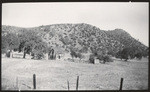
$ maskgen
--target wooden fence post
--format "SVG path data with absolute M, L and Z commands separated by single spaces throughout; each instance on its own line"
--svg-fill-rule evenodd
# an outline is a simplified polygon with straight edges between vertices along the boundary
M 77 76 L 77 81 L 76 86 L 76 90 L 78 90 L 79 80 L 79 76 Z
M 37 75 L 33 74 L 33 89 L 36 89 L 36 76 Z
M 122 90 L 123 82 L 123 78 L 121 78 L 120 85 L 120 90 Z
M 68 87 L 68 91 L 70 89 L 69 85 L 69 81 L 67 80 Z

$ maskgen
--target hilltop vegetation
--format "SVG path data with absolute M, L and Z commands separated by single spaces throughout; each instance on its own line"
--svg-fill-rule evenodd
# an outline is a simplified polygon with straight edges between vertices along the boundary
M 29 28 L 23 28 L 11 26 L 7 26 L 3 25 L 2 28 L 2 38 L 5 39 L 5 37 L 9 38 L 8 34 L 12 34 L 15 35 L 19 39 L 18 43 L 19 47 L 7 45 L 6 43 L 9 41 L 2 40 L 2 51 L 4 52 L 9 49 L 15 49 L 19 51 L 23 51 L 27 53 L 39 54 L 40 51 L 42 57 L 43 53 L 47 53 L 48 50 L 55 47 L 59 47 L 63 49 L 64 51 L 69 52 L 74 51 L 72 52 L 81 53 L 87 53 L 87 52 L 91 53 L 96 56 L 105 55 L 110 55 L 122 58 L 122 56 L 124 53 L 122 54 L 117 54 L 123 51 L 128 48 L 133 50 L 131 51 L 127 52 L 132 54 L 130 56 L 136 57 L 136 54 L 142 53 L 140 55 L 144 56 L 148 56 L 148 47 L 144 45 L 140 42 L 132 37 L 128 33 L 121 29 L 117 29 L 109 31 L 102 30 L 97 27 L 88 24 L 82 23 L 80 24 L 58 24 L 42 26 Z M 123 58 L 124 59 L 129 58 L 127 54 L 126 58 Z M 16 42 L 15 45 L 17 44 Z

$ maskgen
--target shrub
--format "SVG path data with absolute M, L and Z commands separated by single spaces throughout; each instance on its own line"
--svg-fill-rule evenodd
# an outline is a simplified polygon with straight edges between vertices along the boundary
M 94 57 L 96 57 L 92 54 L 91 54 L 89 59 L 89 63 L 93 63 L 94 65 Z
M 112 51 L 110 51 L 109 50 L 108 55 L 115 56 L 116 56 L 116 53 Z
M 113 62 L 113 60 L 110 56 L 106 55 L 105 56 L 103 55 L 98 55 L 97 58 L 98 59 L 102 61 L 104 62 L 102 63 L 109 62 Z
M 134 55 L 136 56 L 135 57 L 139 59 L 140 61 L 142 58 L 142 53 L 138 53 Z
M 85 57 L 80 53 L 76 53 L 77 57 L 81 59 L 80 60 Z
M 104 62 L 113 62 L 113 59 L 109 56 L 107 55 L 103 57 Z
M 74 57 L 77 58 L 77 57 L 80 58 L 80 61 L 83 57 L 83 55 L 81 53 L 74 50 L 69 50 L 71 51 L 70 54 L 72 57 L 73 59 Z
M 118 52 L 116 55 L 116 57 L 121 59 L 125 59 L 126 62 L 128 59 L 132 59 L 135 58 L 135 52 L 136 52 L 135 48 L 131 47 L 127 47 L 129 48 L 124 48 L 123 50 Z
M 86 47 L 84 47 L 79 51 L 82 53 L 87 53 L 88 49 L 88 47 L 84 46 Z
M 71 50 L 70 56 L 71 54 L 72 58 L 75 57 L 77 57 L 77 55 L 75 51 Z
M 104 60 L 104 56 L 103 55 L 99 55 L 98 54 L 97 59 L 102 60 Z

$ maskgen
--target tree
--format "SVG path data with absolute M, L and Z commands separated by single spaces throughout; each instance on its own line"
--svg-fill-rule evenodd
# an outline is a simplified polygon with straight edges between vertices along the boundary
M 44 53 L 48 52 L 47 51 L 47 44 L 45 42 L 41 41 L 42 42 L 35 43 L 35 44 L 32 49 L 32 51 L 34 54 L 34 59 L 42 59 L 44 57 Z
M 34 34 L 30 31 L 24 29 L 20 35 L 19 33 L 19 42 L 20 40 L 19 48 L 19 52 L 22 52 L 20 51 L 24 52 L 23 58 L 25 58 L 26 54 L 27 53 L 31 52 L 31 46 L 32 48 L 34 44 L 34 40 L 35 35 L 31 35 Z M 33 39 L 31 39 L 32 37 Z M 36 38 L 35 37 L 35 39 L 36 39 Z
M 142 53 L 138 52 L 140 53 L 134 54 L 136 55 L 134 56 L 140 60 L 142 59 Z
M 113 56 L 115 56 L 117 54 L 113 51 L 108 51 L 108 53 L 106 54 Z
M 76 49 L 78 48 L 70 47 L 70 54 L 72 58 L 72 59 L 77 58 L 79 58 L 80 60 L 85 57 L 81 54 L 80 50 Z
M 75 54 L 78 56 L 76 57 L 80 58 L 80 62 L 83 57 L 84 59 L 84 56 L 79 52 Z
M 51 49 L 49 52 L 50 59 L 56 59 L 55 55 L 56 55 L 54 51 L 54 49 Z
M 113 59 L 109 56 L 107 55 L 103 57 L 104 62 L 113 62 Z
M 63 37 L 61 36 L 60 40 L 63 44 L 67 45 L 71 44 L 71 41 L 68 36 Z
M 135 48 L 131 47 L 133 48 L 129 47 L 131 48 L 125 48 L 121 51 L 120 51 L 116 54 L 116 58 L 117 57 L 121 59 L 125 59 L 126 62 L 128 59 L 133 59 L 135 56 Z
M 10 55 L 12 51 L 12 50 L 17 49 L 19 45 L 18 35 L 17 37 L 17 35 L 12 33 L 8 33 L 7 35 L 3 35 L 2 38 L 2 50 L 3 52 L 7 52 L 7 50 L 10 50 Z
M 72 60 L 74 57 L 77 57 L 76 52 L 72 50 L 70 50 L 70 55 L 72 56 Z
M 94 64 L 94 59 L 95 61 L 94 57 L 96 57 L 92 54 L 90 54 L 89 60 L 89 64 L 90 63 Z
M 146 48 L 146 49 L 141 52 L 143 57 L 145 57 L 149 56 L 149 47 Z
M 85 46 L 81 48 L 79 52 L 83 53 L 87 53 L 88 49 L 88 48 L 89 47 Z
M 121 53 L 122 55 L 122 51 L 118 51 L 115 56 L 116 58 L 120 58 L 122 61 Z
M 44 53 L 46 53 L 46 49 L 47 47 L 45 43 L 44 42 L 40 42 L 36 44 L 32 49 L 32 53 L 34 54 L 33 57 L 35 59 L 42 59 L 44 57 Z
M 45 42 L 44 43 L 42 39 L 39 35 L 38 37 L 38 33 L 33 31 L 28 30 L 24 30 L 22 34 L 19 35 L 20 42 L 19 49 L 20 53 L 22 50 L 24 53 L 23 58 L 25 58 L 26 54 L 32 52 L 35 57 L 38 55 L 38 57 L 43 57 L 43 53 L 46 53 L 47 45 Z
M 2 48 L 1 46 L 2 53 L 6 53 L 7 52 L 7 48 L 9 45 L 7 41 L 7 37 L 6 36 L 2 36 L 2 41 L 1 39 L 2 43 Z

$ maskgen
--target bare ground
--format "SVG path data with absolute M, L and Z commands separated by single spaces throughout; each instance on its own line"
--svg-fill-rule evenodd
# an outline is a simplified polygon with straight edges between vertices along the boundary
M 80 63 L 70 62 L 62 60 L 48 60 L 50 61 L 42 60 L 36 60 L 22 59 L 18 59 L 12 58 L 14 59 L 6 58 L 2 58 L 2 66 L 1 64 L 2 72 L 2 90 L 16 90 L 17 88 L 17 83 L 18 85 L 18 89 L 21 90 L 31 90 L 33 87 L 33 74 L 36 74 L 36 79 L 37 89 L 40 90 L 68 90 L 67 87 L 67 79 L 69 82 L 70 86 L 70 90 L 75 90 L 76 88 L 76 84 L 77 76 L 79 76 L 79 90 L 118 90 L 120 85 L 120 79 L 124 77 L 123 86 L 122 90 L 144 90 L 148 89 L 148 59 L 145 59 L 145 58 L 140 61 L 134 60 L 126 62 L 125 61 L 117 60 L 113 62 L 108 63 L 104 64 L 92 64 Z M 24 84 L 28 86 L 26 86 L 22 85 Z M 17 77 L 18 79 L 18 84 L 17 81 Z

